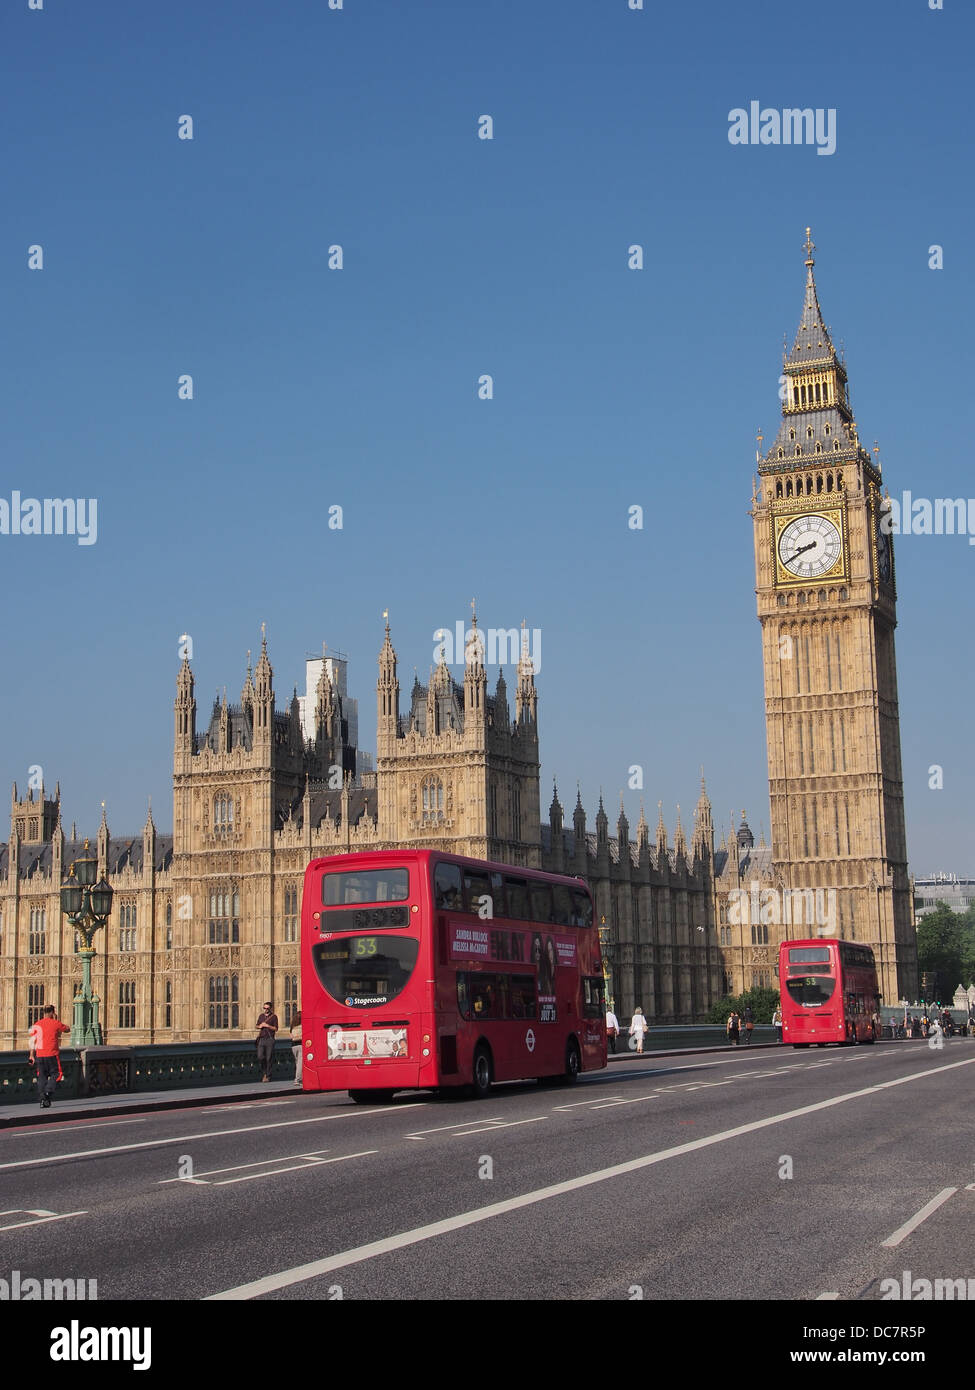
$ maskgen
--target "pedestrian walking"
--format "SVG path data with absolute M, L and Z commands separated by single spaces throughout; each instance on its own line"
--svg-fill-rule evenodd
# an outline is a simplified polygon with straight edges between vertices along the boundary
M 629 1031 L 631 1037 L 635 1038 L 635 1046 L 637 1053 L 642 1055 L 645 1034 L 648 1030 L 648 1023 L 641 1007 L 637 1006 L 634 1011 Z
M 295 1086 L 302 1087 L 302 1035 L 301 1012 L 297 1011 L 293 1016 L 290 1030 L 290 1034 L 295 1065 Z
M 739 1045 L 740 1023 L 740 1017 L 736 1011 L 732 1010 L 726 1024 L 726 1031 L 729 1042 L 733 1042 L 736 1047 Z
M 607 1038 L 610 1052 L 616 1054 L 616 1041 L 620 1032 L 620 1025 L 617 1017 L 611 1008 L 607 1008 L 606 1021 Z
M 70 1029 L 57 1018 L 54 1006 L 48 1005 L 28 1033 L 29 1059 L 31 1065 L 36 1065 L 40 1108 L 50 1108 L 56 1082 L 63 1078 L 60 1062 L 60 1037 Z
M 746 1006 L 743 1013 L 743 1024 L 746 1046 L 751 1043 L 754 1026 L 754 1016 L 751 1006 Z
M 781 1007 L 777 1006 L 773 1014 L 772 1023 L 775 1030 L 776 1042 L 781 1044 L 783 1033 L 783 1017 Z
M 261 1082 L 270 1082 L 274 1053 L 275 1037 L 279 1024 L 278 1017 L 273 1011 L 273 1003 L 269 1001 L 264 1004 L 264 1009 L 257 1022 L 257 1057 L 262 1070 Z

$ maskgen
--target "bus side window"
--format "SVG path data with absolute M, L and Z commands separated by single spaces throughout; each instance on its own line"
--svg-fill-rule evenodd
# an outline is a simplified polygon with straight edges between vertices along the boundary
M 458 1010 L 461 1017 L 468 1021 L 471 1016 L 471 1010 L 468 983 L 469 976 L 465 973 L 459 972 L 457 976 L 457 988 Z
M 591 928 L 593 920 L 593 912 L 591 900 L 584 890 L 572 888 L 571 893 L 573 906 L 572 925 L 584 928 Z
M 464 873 L 464 884 L 466 895 L 466 910 L 478 916 L 483 898 L 490 895 L 490 882 L 488 873 L 467 868 Z
M 573 925 L 573 908 L 568 886 L 559 884 L 552 886 L 554 914 L 555 925 L 566 926 Z
M 531 921 L 531 911 L 526 880 L 506 876 L 505 881 L 508 915 L 511 919 L 527 921 Z
M 492 901 L 492 916 L 503 918 L 509 916 L 506 907 L 505 884 L 504 876 L 493 870 L 490 875 L 490 893 Z
M 553 910 L 550 884 L 533 880 L 530 884 L 531 902 L 532 909 L 531 920 L 540 923 L 547 924 L 553 922 Z
M 462 910 L 462 880 L 460 866 L 445 862 L 439 862 L 436 867 L 434 889 L 435 905 L 438 910 Z

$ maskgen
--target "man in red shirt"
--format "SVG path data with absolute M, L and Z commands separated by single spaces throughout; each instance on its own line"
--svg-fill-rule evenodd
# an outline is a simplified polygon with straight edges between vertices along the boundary
M 49 1005 L 44 1009 L 42 1017 L 29 1030 L 29 1061 L 32 1066 L 36 1061 L 41 1108 L 49 1108 L 56 1080 L 60 1078 L 61 1071 L 59 1054 L 61 1034 L 71 1030 L 57 1018 L 55 1008 Z

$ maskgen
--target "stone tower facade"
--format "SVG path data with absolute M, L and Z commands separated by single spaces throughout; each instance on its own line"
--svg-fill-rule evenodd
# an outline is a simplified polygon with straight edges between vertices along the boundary
M 893 548 L 882 522 L 885 504 L 879 463 L 861 446 L 849 398 L 846 368 L 836 353 L 819 307 L 807 228 L 806 283 L 802 313 L 792 350 L 784 357 L 782 422 L 773 445 L 759 461 L 759 481 L 752 498 L 758 615 L 762 628 L 771 811 L 772 879 L 784 908 L 774 926 L 780 939 L 834 934 L 873 946 L 885 1000 L 917 996 L 917 972 L 907 864 L 894 643 L 896 596 Z M 793 906 L 805 909 L 797 922 Z
M 456 853 L 537 868 L 540 860 L 539 771 L 537 703 L 533 666 L 524 647 L 518 663 L 513 719 L 502 672 L 493 695 L 488 694 L 483 647 L 475 616 L 465 652 L 463 685 L 455 683 L 442 654 L 426 689 L 415 678 L 408 713 L 400 714 L 396 656 L 391 645 L 388 626 L 379 661 L 377 728 L 377 769 L 378 815 L 385 839 L 394 844 L 422 846 L 433 842 Z

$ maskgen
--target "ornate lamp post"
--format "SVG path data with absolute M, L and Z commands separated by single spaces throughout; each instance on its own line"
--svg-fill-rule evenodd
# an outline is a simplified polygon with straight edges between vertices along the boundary
M 605 1004 L 608 1009 L 614 1009 L 614 1002 L 612 998 L 612 981 L 608 950 L 610 942 L 610 931 L 606 924 L 605 916 L 601 916 L 598 930 L 601 952 Z
M 96 883 L 98 860 L 90 851 L 89 842 L 86 838 L 83 855 L 71 864 L 69 873 L 60 890 L 61 909 L 72 927 L 81 934 L 84 943 L 77 948 L 83 967 L 82 985 L 73 1002 L 72 1047 L 101 1045 L 102 1035 L 98 1016 L 99 1000 L 91 989 L 91 964 L 96 951 L 92 943 L 95 932 L 106 925 L 111 911 L 113 890 L 105 879 Z

